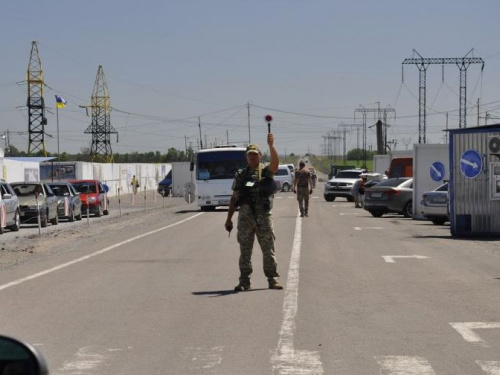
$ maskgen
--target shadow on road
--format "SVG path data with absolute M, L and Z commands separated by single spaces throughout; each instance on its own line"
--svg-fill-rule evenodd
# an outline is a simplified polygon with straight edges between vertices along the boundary
M 192 292 L 193 295 L 200 296 L 222 297 L 225 296 L 240 293 L 246 293 L 258 291 L 269 290 L 266 288 L 262 288 L 258 289 L 251 289 L 247 291 L 241 291 L 243 292 L 233 290 L 233 289 L 229 290 L 209 291 L 196 292 Z

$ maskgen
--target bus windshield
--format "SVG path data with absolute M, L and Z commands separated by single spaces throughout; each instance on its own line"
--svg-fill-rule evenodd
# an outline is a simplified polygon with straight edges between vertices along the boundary
M 246 154 L 245 150 L 231 150 L 226 151 L 203 152 L 197 155 L 197 165 L 196 176 L 197 180 L 228 179 L 234 178 L 236 171 L 243 168 L 247 165 Z

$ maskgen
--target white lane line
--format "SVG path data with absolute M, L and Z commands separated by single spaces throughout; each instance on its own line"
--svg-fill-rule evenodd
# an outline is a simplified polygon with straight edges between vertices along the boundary
M 405 256 L 399 256 L 393 255 L 391 256 L 382 256 L 387 263 L 396 263 L 395 258 L 401 258 L 422 259 L 427 259 L 430 257 L 417 255 Z
M 382 230 L 386 228 L 381 227 L 354 227 L 354 230 L 360 231 L 363 230 Z
M 294 336 L 296 325 L 295 320 L 298 309 L 298 296 L 299 272 L 301 245 L 301 218 L 297 215 L 295 230 L 294 239 L 285 293 L 283 308 L 283 319 L 277 349 L 272 351 L 271 363 L 273 367 L 273 374 L 280 375 L 319 375 L 323 374 L 322 363 L 318 352 L 294 350 Z
M 485 361 L 477 360 L 476 362 L 482 369 L 484 371 L 489 375 L 500 375 L 500 362 L 498 361 Z
M 110 353 L 115 352 L 121 349 L 98 349 L 91 347 L 83 347 L 74 355 L 75 359 L 65 362 L 53 375 L 74 375 L 91 374 L 95 373 L 96 368 L 100 366 L 110 357 Z
M 379 373 L 382 375 L 435 375 L 435 373 L 426 359 L 420 357 L 402 356 L 380 356 L 375 358 L 381 368 Z
M 0 286 L 0 291 L 1 291 L 34 279 L 54 272 L 70 266 L 87 260 L 91 258 L 105 253 L 123 245 L 129 243 L 133 242 L 137 240 L 159 232 L 173 227 L 195 218 L 203 214 L 204 213 L 199 213 L 195 215 L 188 218 L 167 226 L 148 232 L 115 244 L 100 250 L 93 253 L 63 264 L 54 267 L 38 273 L 22 278 Z
M 473 330 L 480 329 L 500 329 L 500 323 L 496 322 L 465 322 L 463 323 L 449 323 L 466 341 L 474 344 L 478 346 L 489 347 L 490 345 L 477 334 Z
M 212 348 L 194 347 L 189 347 L 185 348 L 185 351 L 188 352 L 188 356 L 191 357 L 191 361 L 188 366 L 189 373 L 194 374 L 214 374 L 218 373 L 213 369 L 218 366 L 222 363 L 222 353 L 225 347 L 221 346 L 217 346 Z
M 350 213 L 339 213 L 340 216 L 349 215 L 358 215 L 358 213 L 356 212 L 352 212 Z

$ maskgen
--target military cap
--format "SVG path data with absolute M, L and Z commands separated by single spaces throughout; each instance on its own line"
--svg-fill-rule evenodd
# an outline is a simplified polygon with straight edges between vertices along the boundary
M 260 154 L 261 153 L 259 148 L 258 145 L 254 144 L 249 144 L 246 149 L 246 153 L 256 153 Z

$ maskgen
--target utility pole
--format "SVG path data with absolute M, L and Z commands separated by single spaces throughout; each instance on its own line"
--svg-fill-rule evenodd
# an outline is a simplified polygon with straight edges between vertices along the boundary
M 29 130 L 28 128 L 29 138 L 28 155 L 31 155 L 37 151 L 41 151 L 45 157 L 47 155 L 44 139 L 45 135 L 44 127 L 47 125 L 47 119 L 45 116 L 45 106 L 43 94 L 44 80 L 41 62 L 38 52 L 37 42 L 33 40 L 27 73 L 28 95 L 27 101 Z
M 198 121 L 199 133 L 200 145 L 200 149 L 203 149 L 202 135 L 201 130 L 201 121 L 200 117 L 198 117 Z
M 418 54 L 417 58 L 413 57 L 404 60 L 402 64 L 415 64 L 419 70 L 419 143 L 426 143 L 426 71 L 429 65 L 434 64 L 441 64 L 443 67 L 443 82 L 444 80 L 444 64 L 455 64 L 459 68 L 460 74 L 459 108 L 459 128 L 466 128 L 466 104 L 467 70 L 470 64 L 482 64 L 481 71 L 484 69 L 484 62 L 481 58 L 467 57 L 473 50 L 471 49 L 463 58 L 424 58 L 415 50 L 413 50 L 414 56 Z M 402 79 L 404 83 L 404 76 L 402 73 Z
M 250 115 L 250 104 L 248 101 L 247 105 L 247 109 L 248 127 L 248 144 L 251 144 L 251 136 Z
M 92 141 L 90 155 L 91 161 L 100 161 L 106 163 L 113 163 L 113 156 L 110 137 L 111 134 L 118 134 L 116 130 L 111 126 L 110 116 L 111 110 L 110 97 L 102 66 L 100 65 L 97 73 L 93 91 L 91 98 L 91 105 L 82 107 L 86 108 L 90 107 L 92 111 L 92 117 L 91 124 L 83 133 L 92 135 Z

